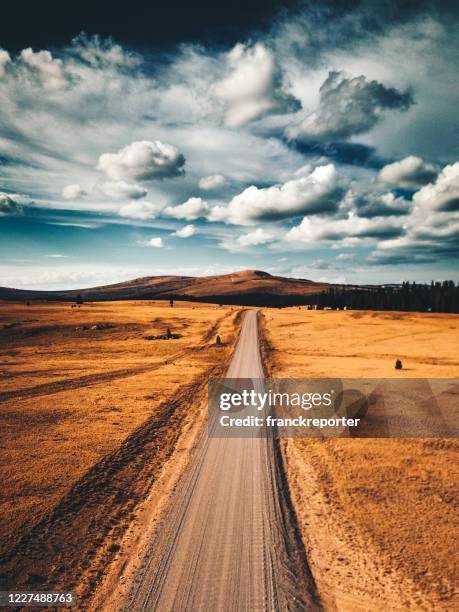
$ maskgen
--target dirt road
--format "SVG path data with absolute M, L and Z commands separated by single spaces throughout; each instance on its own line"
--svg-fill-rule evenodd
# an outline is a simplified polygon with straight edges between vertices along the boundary
M 314 587 L 292 518 L 281 465 L 272 438 L 209 439 L 205 431 L 188 469 L 179 482 L 165 516 L 151 543 L 142 572 L 137 577 L 126 606 L 129 611 L 152 610 L 181 612 L 206 610 L 251 612 L 261 610 L 320 610 L 315 600 Z M 257 311 L 249 311 L 245 316 L 239 340 L 227 374 L 227 378 L 263 378 L 263 372 L 258 343 Z

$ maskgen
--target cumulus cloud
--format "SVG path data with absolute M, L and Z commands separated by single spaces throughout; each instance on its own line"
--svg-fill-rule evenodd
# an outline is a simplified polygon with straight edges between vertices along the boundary
M 147 246 L 148 246 L 156 248 L 162 248 L 164 247 L 164 243 L 161 237 L 156 237 L 151 239 L 147 242 Z
M 450 259 L 456 260 L 459 255 L 459 161 L 445 167 L 434 182 L 424 186 L 413 195 L 413 208 L 404 225 L 405 232 L 401 236 L 379 243 L 376 250 L 369 259 L 369 263 L 383 265 L 394 265 L 406 263 L 424 263 Z
M 266 231 L 262 228 L 257 228 L 256 230 L 247 234 L 238 237 L 237 242 L 242 246 L 254 246 L 266 244 L 274 240 L 274 236 Z
M 80 199 L 88 194 L 79 184 L 71 184 L 64 187 L 62 191 L 62 195 L 64 199 L 69 200 L 73 200 Z
M 108 181 L 100 185 L 100 190 L 107 196 L 115 198 L 122 198 L 137 199 L 145 197 L 149 191 L 142 186 L 137 184 L 125 182 L 127 181 Z
M 136 200 L 128 203 L 123 206 L 118 210 L 118 214 L 123 217 L 142 220 L 151 219 L 155 217 L 161 210 L 161 206 L 147 201 L 142 201 Z
M 177 230 L 173 235 L 174 235 L 180 238 L 188 238 L 194 235 L 195 233 L 195 228 L 193 224 L 189 224 Z
M 97 167 L 111 178 L 117 180 L 125 178 L 139 180 L 172 178 L 184 173 L 185 158 L 175 146 L 156 140 L 154 141 L 137 141 L 125 146 L 116 153 L 106 153 L 100 156 Z
M 369 81 L 365 76 L 349 77 L 340 71 L 331 71 L 321 86 L 319 93 L 320 99 L 318 108 L 300 123 L 288 127 L 286 131 L 289 138 L 303 140 L 317 140 L 327 142 L 346 139 L 352 136 L 368 132 L 378 123 L 385 111 L 393 110 L 406 111 L 414 104 L 413 96 L 408 91 L 401 92 L 394 88 L 386 86 L 375 80 Z
M 45 90 L 56 91 L 64 88 L 69 84 L 69 79 L 65 72 L 62 60 L 53 57 L 51 53 L 47 50 L 43 50 L 34 52 L 32 48 L 26 48 L 20 52 L 20 57 L 25 65 L 32 71 Z
M 387 165 L 383 167 L 378 176 L 379 181 L 405 189 L 416 189 L 434 180 L 438 174 L 438 167 L 415 156 L 409 156 L 401 160 Z
M 227 207 L 217 206 L 213 208 L 209 216 L 210 221 L 224 221 L 231 224 L 250 225 L 260 221 L 272 221 L 285 219 L 305 214 L 312 215 L 331 213 L 336 211 L 344 192 L 343 185 L 333 164 L 329 164 L 324 166 L 320 166 L 305 176 L 288 181 L 283 184 L 261 189 L 254 186 L 250 186 L 230 201 Z
M 214 93 L 226 103 L 226 110 L 224 120 L 226 125 L 230 127 L 239 127 L 249 122 L 268 114 L 277 113 L 286 113 L 299 110 L 301 106 L 300 102 L 285 91 L 282 74 L 273 52 L 260 42 L 252 46 L 238 44 L 227 54 L 228 73 L 225 78 L 215 84 Z
M 444 212 L 451 212 L 459 210 L 459 162 L 446 166 L 439 175 L 436 181 L 423 187 L 413 196 L 413 200 L 416 205 L 422 208 Z
M 164 214 L 179 219 L 194 220 L 205 217 L 208 215 L 210 208 L 207 202 L 198 197 L 190 197 L 187 201 L 180 205 L 166 207 L 164 210 Z
M 226 178 L 221 174 L 209 175 L 211 176 L 204 177 L 200 180 L 198 184 L 200 189 L 207 191 L 218 189 L 226 185 L 227 183 Z
M 322 241 L 328 241 L 340 246 L 355 246 L 363 239 L 387 240 L 403 235 L 405 231 L 400 221 L 390 221 L 383 218 L 370 219 L 357 217 L 352 211 L 346 218 L 332 220 L 304 218 L 299 225 L 290 229 L 285 236 L 286 241 L 305 243 L 310 245 Z

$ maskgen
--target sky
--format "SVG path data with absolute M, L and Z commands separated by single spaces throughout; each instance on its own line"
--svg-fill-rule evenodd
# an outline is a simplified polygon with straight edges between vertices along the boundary
M 164 6 L 132 0 L 127 8 L 106 2 L 67 4 L 53 1 L 7 6 L 0 27 L 0 286 L 36 289 L 79 288 L 159 274 L 204 275 L 253 268 L 276 274 L 328 282 L 374 284 L 451 279 L 458 282 L 459 224 L 459 127 L 457 73 L 459 63 L 458 10 L 454 2 L 386 2 L 367 1 L 279 2 L 256 0 L 249 3 L 171 2 Z

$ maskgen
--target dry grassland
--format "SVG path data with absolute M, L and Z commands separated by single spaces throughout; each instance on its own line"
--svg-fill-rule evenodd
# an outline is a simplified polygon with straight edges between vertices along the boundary
M 457 520 L 459 473 L 457 460 L 459 445 L 455 440 L 344 439 L 323 441 L 290 439 L 282 442 L 287 474 L 302 536 L 318 589 L 327 610 L 338 610 L 346 612 L 400 610 L 458 610 L 455 588 L 458 573 L 457 540 Z M 279 377 L 459 377 L 459 315 L 375 312 L 308 311 L 290 308 L 281 310 L 264 310 L 264 353 L 271 375 Z M 405 368 L 396 371 L 393 364 L 399 357 Z
M 0 509 L 0 576 L 5 587 L 31 586 L 69 589 L 76 584 L 89 592 L 100 579 L 103 568 L 117 550 L 117 544 L 135 512 L 136 506 L 147 494 L 165 461 L 170 457 L 183 427 L 198 414 L 198 404 L 204 395 L 205 384 L 211 375 L 221 375 L 231 353 L 240 321 L 240 309 L 176 302 L 172 309 L 168 303 L 142 301 L 83 304 L 80 308 L 67 304 L 0 304 L 0 417 L 2 428 L 0 467 L 2 474 L 2 503 Z M 151 339 L 168 331 L 180 337 L 173 339 Z M 223 339 L 222 347 L 215 344 L 217 333 Z

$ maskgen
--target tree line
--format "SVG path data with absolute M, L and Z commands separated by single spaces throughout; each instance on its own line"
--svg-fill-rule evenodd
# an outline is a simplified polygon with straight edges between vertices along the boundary
M 432 282 L 428 284 L 420 284 L 413 282 L 404 282 L 400 285 L 385 285 L 374 287 L 359 287 L 349 288 L 343 287 L 333 287 L 319 294 L 309 296 L 309 302 L 320 308 L 326 308 L 384 310 L 430 312 L 459 313 L 459 282 L 457 286 L 452 280 L 441 282 Z

